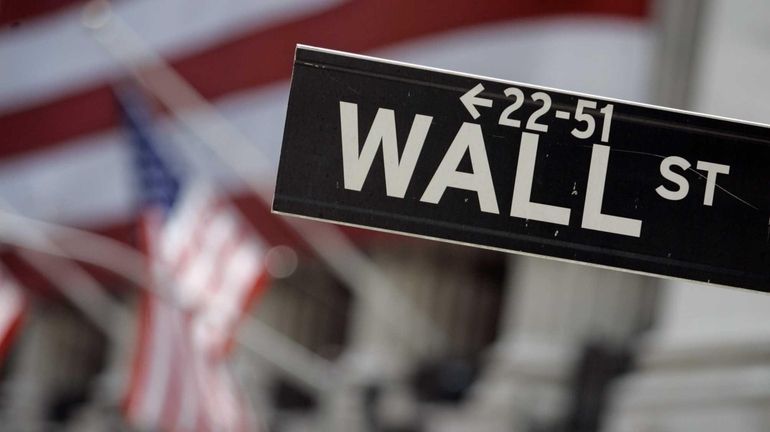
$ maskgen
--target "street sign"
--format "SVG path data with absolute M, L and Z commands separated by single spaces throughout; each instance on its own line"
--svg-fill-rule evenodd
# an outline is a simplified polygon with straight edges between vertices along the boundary
M 770 291 L 770 130 L 768 126 L 471 75 L 440 70 L 304 46 L 297 47 L 274 202 L 274 211 L 440 240 L 763 291 Z

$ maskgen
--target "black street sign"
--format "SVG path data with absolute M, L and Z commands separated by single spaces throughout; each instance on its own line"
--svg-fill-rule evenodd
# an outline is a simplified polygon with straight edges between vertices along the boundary
M 770 129 L 766 126 L 482 77 L 427 68 L 302 46 L 297 49 L 273 208 L 279 212 L 501 250 L 531 254 L 724 285 L 770 291 Z

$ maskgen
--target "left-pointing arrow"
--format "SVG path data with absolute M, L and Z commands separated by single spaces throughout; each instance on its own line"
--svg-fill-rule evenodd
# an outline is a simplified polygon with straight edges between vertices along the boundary
M 494 102 L 490 99 L 482 98 L 477 96 L 484 90 L 483 84 L 479 83 L 474 87 L 459 98 L 460 100 L 474 119 L 476 119 L 481 115 L 475 105 L 487 107 L 491 107 Z

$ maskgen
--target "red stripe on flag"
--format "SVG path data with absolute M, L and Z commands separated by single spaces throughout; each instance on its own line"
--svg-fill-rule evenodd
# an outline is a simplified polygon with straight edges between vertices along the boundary
M 184 249 L 178 259 L 174 262 L 166 263 L 172 268 L 171 273 L 176 276 L 180 275 L 193 259 L 200 251 L 205 236 L 201 235 L 194 235 L 190 242 L 185 244 Z M 198 233 L 204 230 L 209 226 L 211 222 L 220 212 L 225 211 L 221 203 L 214 205 L 208 206 L 199 214 L 195 223 L 190 232 L 193 233 Z
M 267 288 L 270 276 L 266 268 L 263 266 L 262 270 L 249 291 L 247 296 L 241 304 L 242 308 L 240 312 L 238 321 L 235 323 L 234 328 L 238 328 L 238 324 L 244 320 L 250 309 L 255 301 L 260 298 Z M 228 355 L 232 350 L 235 344 L 235 335 L 230 335 L 227 342 L 223 347 L 222 351 L 217 354 L 221 357 Z
M 207 284 L 207 289 L 204 294 L 204 304 L 207 300 L 211 300 L 221 289 L 228 262 L 238 250 L 246 241 L 250 233 L 242 227 L 239 227 L 237 232 L 231 235 L 219 251 L 215 260 L 215 269 L 211 276 Z
M 53 13 L 72 5 L 84 2 L 84 0 L 6 0 L 0 2 L 0 27 L 11 25 L 11 26 L 20 24 L 24 21 L 48 14 Z
M 460 0 L 450 4 L 404 0 L 355 0 L 312 16 L 253 32 L 182 58 L 170 61 L 174 68 L 208 99 L 216 99 L 232 93 L 289 78 L 295 45 L 301 43 L 354 52 L 362 52 L 407 40 L 458 28 L 497 21 L 572 15 L 601 15 L 639 19 L 647 16 L 649 0 L 584 0 L 491 0 L 483 2 Z M 43 104 L 24 108 L 0 116 L 0 136 L 4 137 L 0 159 L 53 146 L 82 135 L 101 131 L 118 125 L 118 115 L 108 83 L 100 83 L 92 87 L 81 89 Z
M 4 360 L 6 355 L 19 332 L 20 328 L 24 321 L 26 306 L 27 308 L 27 301 L 23 300 L 19 310 L 11 321 L 10 325 L 4 330 L 4 334 L 0 338 L 0 362 Z

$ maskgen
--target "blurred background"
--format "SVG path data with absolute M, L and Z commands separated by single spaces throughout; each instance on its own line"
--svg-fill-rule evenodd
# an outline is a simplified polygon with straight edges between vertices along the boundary
M 301 43 L 523 82 L 761 122 L 770 123 L 770 3 L 757 0 L 511 0 L 419 2 L 404 0 L 134 0 L 90 2 L 74 0 L 0 0 L 0 252 L 4 268 L 0 292 L 0 431 L 215 430 L 425 432 L 571 432 L 770 431 L 770 297 L 759 293 L 666 280 L 285 218 L 268 211 L 281 143 L 294 47 Z M 230 199 L 258 238 L 260 257 L 244 265 L 263 275 L 238 318 L 232 349 L 220 359 L 239 396 L 237 406 L 253 418 L 237 427 L 177 423 L 132 415 L 129 400 L 136 395 L 137 366 L 160 361 L 142 351 L 148 288 L 142 278 L 150 259 L 141 254 L 142 193 L 131 147 L 137 128 L 126 124 L 112 87 L 127 84 L 148 100 L 159 151 Z M 182 391 L 155 389 L 139 388 L 156 417 L 176 417 Z M 182 367 L 189 358 L 173 358 L 169 370 Z M 188 392 L 214 391 L 206 385 Z

